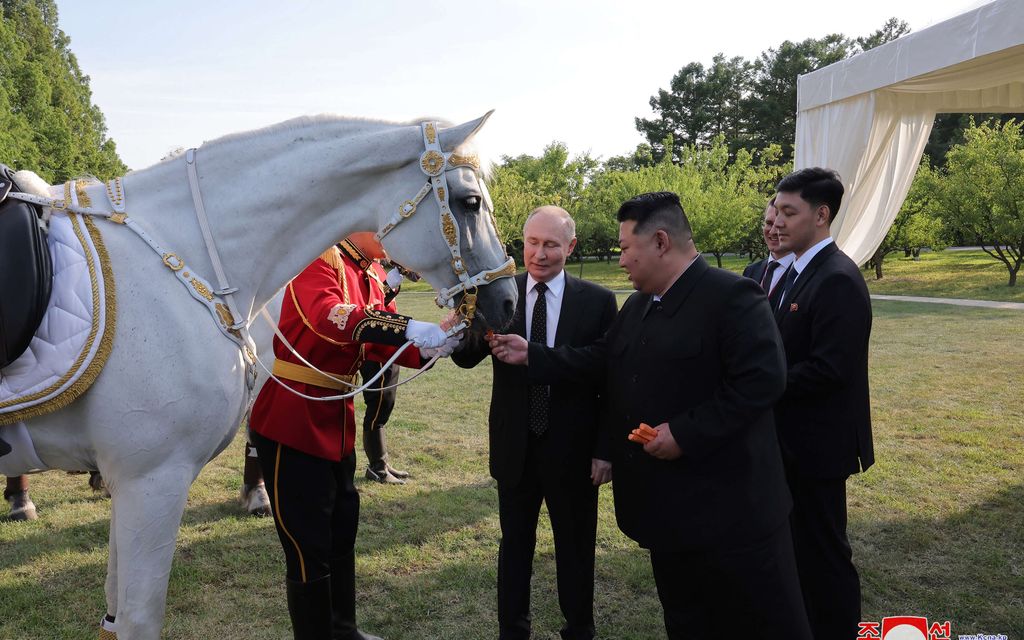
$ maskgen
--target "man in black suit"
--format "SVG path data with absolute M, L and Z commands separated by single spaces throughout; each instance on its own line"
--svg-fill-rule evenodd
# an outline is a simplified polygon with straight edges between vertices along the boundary
M 788 520 L 791 507 L 771 409 L 785 388 L 785 364 L 781 344 L 765 294 L 754 281 L 708 265 L 695 249 L 689 224 L 675 193 L 641 195 L 623 204 L 618 213 L 622 265 L 637 291 L 627 300 L 605 337 L 590 347 L 549 349 L 513 336 L 496 336 L 490 341 L 496 357 L 512 363 L 527 364 L 531 382 L 552 383 L 566 379 L 604 380 L 607 391 L 602 432 L 610 446 L 616 515 L 620 529 L 649 552 L 669 638 L 747 638 L 797 640 L 810 638 L 796 571 Z M 653 425 L 658 435 L 645 444 L 628 441 L 628 435 L 641 423 Z
M 787 276 L 775 315 L 785 348 L 788 365 L 786 392 L 774 411 L 794 506 L 791 519 L 796 555 L 806 608 L 816 640 L 851 640 L 856 637 L 861 614 L 860 587 L 847 534 L 846 477 L 868 468 L 873 462 L 868 383 L 868 348 L 872 317 L 869 293 L 857 265 L 837 248 L 830 235 L 830 225 L 840 206 L 844 188 L 834 170 L 810 167 L 790 174 L 777 185 L 775 228 L 782 251 L 792 251 L 796 258 Z
M 787 269 L 791 266 L 795 258 L 792 252 L 784 252 L 780 251 L 778 235 L 774 228 L 777 213 L 774 196 L 768 203 L 765 209 L 763 219 L 762 234 L 770 254 L 765 258 L 749 265 L 743 270 L 743 275 L 759 282 L 771 302 L 778 303 L 778 296 L 782 290 L 778 285 L 784 282 Z
M 528 639 L 531 631 L 530 584 L 539 512 L 542 501 L 547 504 L 554 538 L 559 602 L 565 621 L 561 638 L 589 640 L 594 637 L 593 592 L 598 486 L 611 478 L 610 465 L 597 449 L 600 384 L 530 386 L 525 369 L 493 361 L 493 383 L 489 422 L 491 475 L 497 480 L 501 533 L 498 564 L 498 611 L 500 640 Z M 524 262 L 528 273 L 516 276 L 520 300 L 509 332 L 549 346 L 590 344 L 603 335 L 617 313 L 614 294 L 603 287 L 569 276 L 563 268 L 576 243 L 574 221 L 563 209 L 547 205 L 532 212 L 524 225 Z M 455 363 L 463 367 L 473 367 L 490 353 L 487 343 L 481 342 L 452 355 Z

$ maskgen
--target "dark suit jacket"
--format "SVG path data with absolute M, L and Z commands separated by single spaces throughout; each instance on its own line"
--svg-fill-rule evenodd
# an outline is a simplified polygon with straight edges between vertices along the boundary
M 544 450 L 560 457 L 543 462 L 554 473 L 589 476 L 592 457 L 608 458 L 596 449 L 598 431 L 601 383 L 551 385 L 548 429 L 544 436 L 550 443 Z M 529 433 L 528 419 L 529 397 L 529 382 L 525 368 L 505 364 L 492 357 L 493 380 L 489 419 L 489 462 L 491 475 L 500 483 L 514 486 L 520 479 L 525 463 Z M 566 279 L 554 344 L 580 346 L 590 344 L 602 337 L 615 317 L 617 306 L 614 294 L 608 289 L 566 274 Z M 526 337 L 526 273 L 515 276 L 520 299 L 509 332 Z M 459 367 L 472 368 L 491 353 L 485 343 L 478 343 L 453 354 L 452 359 Z
M 868 377 L 868 349 L 872 317 L 870 299 L 864 279 L 855 263 L 832 243 L 821 250 L 805 268 L 775 314 L 784 345 L 788 364 L 787 389 L 775 412 L 782 448 L 786 460 L 804 474 L 824 478 L 845 477 L 868 467 L 874 462 L 870 415 Z
M 743 271 L 743 276 L 752 279 L 759 283 L 764 276 L 765 270 L 769 260 L 769 258 L 767 257 L 752 263 L 746 266 Z
M 767 536 L 786 521 L 791 505 L 771 409 L 785 388 L 785 365 L 781 343 L 765 295 L 756 282 L 710 266 L 699 256 L 665 294 L 661 310 L 650 310 L 652 296 L 636 292 L 627 300 L 604 340 L 586 349 L 529 347 L 529 372 L 537 382 L 594 376 L 606 379 L 607 399 L 603 429 L 611 448 L 616 515 L 621 530 L 644 547 L 666 551 L 718 548 Z M 653 426 L 667 421 L 684 454 L 678 460 L 664 461 L 652 457 L 626 437 L 641 421 Z

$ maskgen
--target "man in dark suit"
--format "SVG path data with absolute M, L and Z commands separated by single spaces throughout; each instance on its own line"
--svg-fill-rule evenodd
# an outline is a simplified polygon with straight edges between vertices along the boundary
M 868 348 L 872 317 L 869 293 L 857 265 L 837 248 L 830 235 L 830 225 L 841 204 L 843 187 L 836 172 L 828 169 L 808 168 L 789 174 L 777 186 L 775 227 L 782 251 L 792 251 L 797 258 L 789 271 L 775 316 L 784 344 L 788 365 L 786 392 L 774 411 L 794 506 L 791 518 L 797 562 L 807 611 L 816 640 L 851 640 L 856 637 L 861 614 L 860 587 L 847 534 L 846 480 L 849 475 L 868 468 L 873 462 L 868 383 Z
M 774 228 L 777 213 L 774 196 L 766 206 L 763 217 L 762 234 L 769 252 L 768 256 L 747 266 L 743 272 L 743 276 L 758 281 L 771 302 L 778 303 L 778 296 L 782 290 L 778 285 L 784 282 L 787 269 L 791 266 L 795 258 L 792 252 L 784 252 L 780 251 L 778 235 Z
M 561 638 L 589 640 L 594 637 L 593 592 L 598 486 L 610 479 L 610 465 L 597 449 L 600 384 L 564 384 L 531 387 L 524 369 L 494 360 L 489 425 L 491 475 L 497 480 L 501 533 L 498 564 L 498 611 L 500 640 L 526 639 L 531 636 L 530 585 L 538 519 L 542 501 L 547 504 L 554 538 L 559 602 L 565 621 Z M 528 273 L 516 276 L 520 300 L 509 332 L 543 345 L 589 345 L 604 334 L 617 312 L 614 294 L 603 287 L 569 276 L 563 268 L 576 243 L 574 220 L 561 208 L 548 206 L 532 211 L 524 227 L 524 262 Z M 453 355 L 458 366 L 473 367 L 491 352 L 482 341 Z
M 512 363 L 527 364 L 531 382 L 552 383 L 567 379 L 603 379 L 607 390 L 602 431 L 610 445 L 616 515 L 620 529 L 649 552 L 669 638 L 751 638 L 789 640 L 810 638 L 796 571 L 788 520 L 790 504 L 771 408 L 784 391 L 785 364 L 781 344 L 765 294 L 754 281 L 708 265 L 695 249 L 689 224 L 675 193 L 654 193 L 628 200 L 619 210 L 621 263 L 637 291 L 626 301 L 606 337 L 590 347 L 549 349 L 513 336 L 496 336 L 490 341 L 496 357 Z M 653 425 L 658 435 L 645 444 L 628 441 L 628 435 L 641 423 Z

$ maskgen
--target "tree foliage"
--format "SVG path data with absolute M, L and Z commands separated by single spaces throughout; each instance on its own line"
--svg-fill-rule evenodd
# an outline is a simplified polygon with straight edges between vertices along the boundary
M 87 173 L 104 179 L 123 174 L 127 169 L 118 156 L 114 142 L 106 136 L 105 120 L 99 108 L 93 104 L 88 76 L 82 72 L 70 47 L 70 39 L 58 26 L 55 0 L 0 0 L 2 19 L 0 23 L 0 161 L 19 169 L 31 169 L 50 182 L 59 182 Z
M 799 42 L 786 41 L 761 53 L 754 61 L 717 54 L 707 69 L 699 62 L 692 62 L 682 67 L 672 79 L 668 89 L 661 89 L 649 101 L 656 117 L 634 119 L 637 128 L 647 139 L 656 161 L 666 154 L 660 143 L 669 135 L 682 144 L 706 148 L 718 135 L 725 135 L 732 154 L 742 147 L 752 151 L 776 144 L 781 148 L 783 161 L 790 161 L 793 152 L 798 76 L 812 71 L 897 38 L 910 31 L 906 23 L 893 18 L 872 34 L 852 40 L 840 34 L 832 34 Z
M 590 177 L 598 168 L 599 163 L 587 153 L 569 160 L 569 153 L 565 144 L 555 141 L 545 147 L 540 157 L 525 154 L 514 157 L 504 156 L 500 165 L 494 168 L 489 179 L 488 186 L 494 204 L 499 233 L 504 240 L 508 250 L 513 253 L 522 253 L 521 232 L 527 215 L 535 208 L 545 205 L 558 205 L 571 212 L 579 199 Z
M 1011 120 L 1001 124 L 994 120 L 977 125 L 972 121 L 965 133 L 965 143 L 950 148 L 945 168 L 925 177 L 932 193 L 927 206 L 929 212 L 941 221 L 946 229 L 969 242 L 980 245 L 987 254 L 1004 264 L 1009 273 L 1008 286 L 1015 286 L 1018 272 L 1024 262 L 1024 138 L 1021 121 Z

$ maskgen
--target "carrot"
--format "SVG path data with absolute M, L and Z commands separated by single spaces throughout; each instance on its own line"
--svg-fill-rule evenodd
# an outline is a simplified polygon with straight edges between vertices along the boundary
M 493 339 L 495 335 L 495 333 L 493 329 L 488 329 L 485 334 L 485 338 L 489 341 Z
M 653 437 L 639 429 L 635 429 L 629 434 L 628 438 L 632 441 L 638 442 L 644 444 L 653 440 Z
M 639 431 L 644 433 L 648 435 L 652 438 L 657 437 L 658 433 L 657 431 L 645 423 L 640 423 Z

